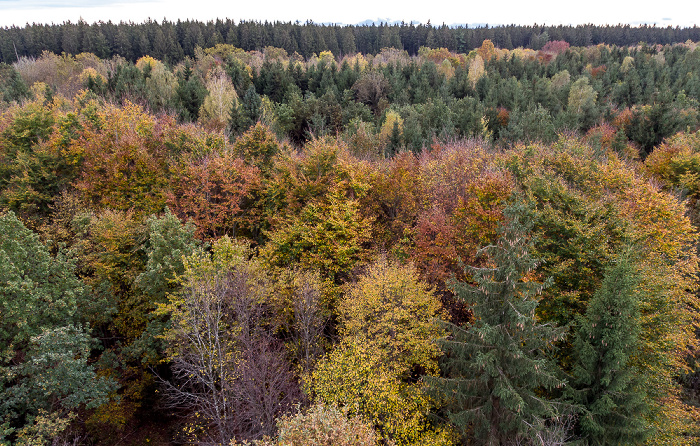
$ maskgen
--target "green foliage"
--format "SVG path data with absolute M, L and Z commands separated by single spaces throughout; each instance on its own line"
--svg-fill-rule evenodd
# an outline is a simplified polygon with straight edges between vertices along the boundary
M 137 286 L 147 294 L 158 300 L 162 300 L 170 293 L 174 292 L 177 288 L 176 284 L 178 277 L 184 273 L 183 257 L 187 257 L 193 254 L 198 248 L 199 244 L 194 237 L 195 227 L 191 224 L 184 225 L 168 209 L 162 217 L 150 217 L 146 222 L 149 233 L 148 245 L 146 251 L 148 258 L 144 271 L 136 279 Z
M 0 215 L 0 233 L 4 234 L 0 242 L 0 306 L 3 316 L 0 325 L 0 340 L 4 356 L 9 351 L 20 351 L 26 348 L 30 339 L 41 334 L 43 327 L 60 327 L 78 321 L 74 319 L 78 305 L 88 298 L 88 288 L 74 276 L 75 264 L 62 254 L 54 258 L 40 241 L 38 236 L 24 226 L 11 211 Z
M 356 263 L 366 260 L 365 246 L 369 241 L 372 218 L 361 213 L 361 198 L 365 196 L 369 187 L 364 166 L 353 162 L 344 149 L 327 140 L 318 140 L 306 146 L 303 153 L 283 152 L 276 158 L 267 184 L 263 203 L 265 216 L 270 228 L 265 232 L 270 241 L 263 248 L 262 255 L 270 265 L 284 267 L 299 261 L 304 268 L 320 269 L 323 277 L 339 284 L 339 279 L 349 272 Z
M 9 102 L 20 102 L 21 100 L 29 98 L 29 90 L 26 84 L 17 71 L 11 66 L 4 63 L 0 63 L 0 101 Z
M 231 130 L 234 135 L 238 135 L 249 129 L 253 125 L 258 122 L 262 115 L 262 100 L 256 91 L 254 85 L 249 86 L 239 103 L 234 103 L 232 107 L 230 123 Z
M 146 305 L 142 308 L 148 319 L 146 326 L 136 342 L 134 350 L 141 350 L 142 362 L 146 364 L 156 364 L 162 355 L 164 348 L 157 340 L 165 330 L 166 321 L 155 316 L 154 312 L 156 305 L 165 303 L 168 296 L 179 291 L 181 286 L 178 280 L 185 271 L 184 258 L 190 256 L 199 249 L 200 244 L 194 237 L 195 228 L 192 224 L 184 225 L 168 209 L 162 217 L 151 217 L 145 222 L 148 229 L 148 240 L 144 249 L 148 257 L 144 271 L 135 278 L 134 287 L 145 295 L 143 299 Z
M 178 81 L 177 94 L 177 98 L 180 104 L 181 109 L 180 114 L 181 119 L 185 121 L 196 121 L 199 111 L 207 94 L 207 90 L 205 85 L 201 78 L 192 71 L 189 61 L 187 61 L 183 70 L 180 74 Z
M 623 444 L 638 444 L 648 436 L 650 427 L 644 418 L 648 409 L 645 400 L 646 395 L 641 383 L 640 374 L 630 367 L 630 359 L 636 355 L 639 347 L 638 339 L 640 329 L 638 296 L 635 289 L 638 285 L 637 272 L 631 260 L 621 257 L 607 271 L 600 288 L 589 302 L 584 318 L 579 318 L 574 344 L 577 360 L 574 367 L 571 389 L 568 393 L 576 404 L 580 405 L 582 411 L 578 423 L 581 435 L 590 445 Z
M 697 129 L 698 123 L 698 116 L 697 111 L 689 110 L 667 101 L 656 103 L 633 108 L 633 113 L 629 123 L 625 125 L 624 130 L 629 139 L 639 144 L 643 151 L 643 155 L 651 153 L 665 139 L 680 131 Z
M 533 437 L 544 419 L 557 414 L 556 403 L 547 399 L 545 392 L 565 385 L 557 370 L 545 355 L 565 334 L 565 330 L 538 322 L 535 313 L 538 303 L 537 297 L 545 285 L 534 281 L 533 273 L 538 263 L 527 252 L 533 248 L 529 238 L 528 208 L 513 205 L 506 209 L 506 221 L 497 244 L 482 249 L 490 256 L 491 266 L 471 269 L 476 285 L 455 282 L 454 287 L 458 297 L 471 305 L 475 322 L 465 327 L 447 323 L 451 336 L 439 341 L 446 354 L 442 375 L 428 380 L 436 394 L 444 396 L 447 418 L 465 435 L 472 430 L 476 439 L 483 444 L 498 445 L 517 438 L 524 439 Z
M 88 365 L 91 347 L 90 337 L 80 324 L 78 308 L 88 298 L 88 289 L 74 276 L 75 266 L 62 254 L 53 258 L 36 234 L 26 229 L 10 211 L 0 216 L 0 231 L 5 235 L 0 242 L 0 312 L 4 315 L 0 324 L 0 418 L 14 428 L 30 425 L 41 410 L 63 417 L 70 410 L 83 407 L 94 408 L 105 403 L 108 395 L 116 386 L 112 380 L 97 377 L 92 365 Z
M 426 380 L 438 378 L 431 333 L 413 299 L 392 299 L 395 287 L 377 288 L 377 282 L 403 283 L 374 265 L 366 271 L 375 282 L 357 276 L 369 259 L 382 250 L 416 265 L 405 277 L 420 277 L 435 289 L 404 283 L 412 295 L 442 299 L 456 337 L 487 330 L 465 286 L 446 287 L 449 278 L 470 285 L 496 271 L 494 258 L 475 255 L 478 247 L 495 243 L 507 198 L 518 189 L 532 205 L 533 241 L 527 250 L 542 262 L 522 280 L 530 284 L 551 276 L 535 308 L 534 323 L 579 324 L 581 332 L 599 329 L 585 324 L 625 246 L 635 246 L 635 344 L 624 360 L 629 377 L 626 400 L 645 409 L 634 413 L 650 444 L 691 444 L 698 429 L 690 423 L 694 409 L 685 405 L 677 377 L 694 365 L 697 261 L 694 245 L 700 184 L 697 139 L 700 57 L 695 44 L 573 47 L 599 38 L 596 27 L 461 29 L 383 25 L 358 29 L 311 24 L 193 23 L 75 24 L 0 31 L 0 59 L 16 63 L 0 66 L 0 207 L 42 234 L 46 248 L 27 235 L 18 242 L 0 240 L 8 250 L 0 265 L 5 277 L 0 336 L 2 340 L 3 394 L 19 415 L 0 420 L 1 432 L 12 441 L 43 442 L 66 426 L 72 411 L 71 431 L 87 428 L 96 444 L 128 434 L 125 429 L 154 420 L 168 425 L 165 392 L 157 392 L 154 370 L 164 378 L 176 372 L 170 388 L 189 392 L 187 373 L 163 360 L 165 331 L 174 312 L 155 313 L 155 308 L 176 298 L 202 302 L 202 295 L 219 294 L 228 318 L 215 328 L 234 343 L 224 392 L 237 406 L 223 422 L 227 434 L 216 443 L 275 433 L 275 418 L 299 397 L 299 381 L 308 392 L 318 386 L 328 398 L 372 419 L 384 440 L 406 444 L 451 442 L 453 435 L 426 415 L 431 411 L 441 417 L 457 408 L 424 394 Z M 582 396 L 592 388 L 582 371 L 591 365 L 579 355 L 585 334 L 562 339 L 552 353 L 561 371 L 573 374 Z M 546 400 L 540 408 L 520 412 L 542 441 L 563 430 Z M 230 248 L 233 266 L 214 262 L 228 242 L 224 234 L 253 240 L 255 250 Z M 90 392 L 101 403 L 109 382 L 93 380 L 91 373 L 120 380 L 108 403 L 89 410 Z M 648 28 L 610 28 L 604 34 L 620 33 L 632 44 L 658 31 Z M 172 404 L 189 416 L 199 442 L 208 428 L 191 405 Z M 598 405 L 582 410 L 593 432 L 606 418 Z M 266 297 L 244 306 L 237 299 L 258 282 Z M 195 253 L 201 263 L 197 278 L 188 282 L 185 257 Z M 67 383 L 80 379 L 105 385 L 74 392 Z M 472 420 L 463 442 L 478 442 L 482 432 Z M 28 258 L 24 272 L 12 270 L 11 256 Z M 193 237 L 216 241 L 214 258 Z M 692 30 L 665 30 L 663 39 L 681 35 L 694 39 Z M 530 441 L 511 424 L 508 441 Z M 102 59 L 112 45 L 129 58 Z M 534 390 L 539 398 L 561 393 L 541 385 Z M 611 385 L 628 379 L 611 365 Z M 33 58 L 17 58 L 44 45 L 52 47 Z M 182 340 L 195 333 L 190 324 L 178 334 Z M 48 271 L 51 280 L 36 279 L 36 271 Z M 586 441 L 583 416 L 576 433 Z M 682 381 L 690 386 L 695 378 L 691 369 Z M 46 402 L 38 378 L 50 388 Z M 221 417 L 211 413 L 204 418 L 216 424 Z M 510 48 L 530 43 L 543 49 Z M 570 132 L 590 129 L 582 139 Z M 8 232 L 22 232 L 6 220 Z M 475 381 L 475 364 L 466 377 Z M 147 105 L 154 115 L 133 104 Z
M 501 134 L 502 137 L 512 141 L 529 142 L 540 141 L 546 143 L 550 143 L 556 140 L 555 130 L 553 120 L 548 110 L 539 105 L 536 108 L 512 113 L 506 129 Z
M 17 431 L 17 438 L 14 444 L 18 446 L 49 446 L 60 437 L 61 433 L 66 430 L 71 422 L 75 419 L 76 415 L 72 412 L 65 416 L 61 416 L 57 413 L 47 414 L 46 411 L 40 410 L 38 415 L 34 417 L 33 424 L 26 425 L 21 429 Z M 0 433 L 0 440 L 4 437 Z
M 47 126 L 43 129 L 17 128 L 25 119 L 17 115 L 12 126 L 5 133 L 7 145 L 4 158 L 6 163 L 0 170 L 0 206 L 15 211 L 26 221 L 36 225 L 42 219 L 47 217 L 49 207 L 56 196 L 72 182 L 77 174 L 76 168 L 62 150 L 73 139 L 78 124 L 74 114 L 61 114 L 51 109 L 30 107 L 23 112 L 44 114 L 43 122 L 25 123 L 31 127 L 35 125 Z M 31 132 L 40 132 L 34 137 L 27 137 Z M 25 135 L 19 138 L 15 131 L 20 131 Z M 12 146 L 12 140 L 20 146 Z
M 649 406 L 647 421 L 653 424 L 651 443 L 679 444 L 684 433 L 692 430 L 692 411 L 679 400 L 679 389 L 672 376 L 685 368 L 684 364 L 687 353 L 680 345 L 694 345 L 695 339 L 692 322 L 696 298 L 689 290 L 694 287 L 690 282 L 697 264 L 694 245 L 695 232 L 681 202 L 638 175 L 630 165 L 620 161 L 611 151 L 603 157 L 596 149 L 571 138 L 563 138 L 551 147 L 531 146 L 514 151 L 508 158 L 512 170 L 535 200 L 536 254 L 545 261 L 539 268 L 540 274 L 553 277 L 553 286 L 545 290 L 537 313 L 544 321 L 556 321 L 562 324 L 573 322 L 577 314 L 583 315 L 588 303 L 598 288 L 608 266 L 630 244 L 636 246 L 637 264 L 640 269 L 640 348 L 631 362 L 647 393 L 646 402 Z M 570 340 L 560 346 L 559 360 L 561 368 L 570 372 L 573 361 L 573 351 Z
M 88 334 L 79 326 L 67 326 L 55 328 L 44 328 L 38 336 L 32 337 L 29 347 L 25 352 L 27 358 L 22 364 L 8 368 L 15 384 L 4 390 L 2 409 L 3 414 L 7 416 L 8 412 L 17 415 L 38 413 L 39 409 L 55 411 L 76 409 L 82 407 L 95 408 L 107 402 L 109 393 L 116 390 L 116 381 L 97 377 L 92 365 L 88 365 L 91 340 Z
M 324 277 L 336 282 L 357 264 L 366 259 L 363 245 L 369 241 L 371 220 L 361 216 L 358 200 L 349 199 L 341 195 L 341 191 L 334 189 L 328 195 L 325 202 L 313 201 L 307 204 L 297 216 L 293 217 L 284 225 L 277 230 L 268 234 L 269 239 L 261 254 L 270 265 L 284 267 L 297 263 L 301 264 L 303 268 L 319 269 Z

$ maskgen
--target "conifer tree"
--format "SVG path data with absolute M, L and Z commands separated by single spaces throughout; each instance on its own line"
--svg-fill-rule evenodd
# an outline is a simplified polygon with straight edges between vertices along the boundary
M 500 238 L 496 245 L 488 246 L 479 251 L 489 255 L 491 267 L 470 268 L 475 284 L 455 283 L 453 287 L 457 297 L 471 305 L 475 322 L 467 326 L 446 323 L 452 335 L 440 342 L 447 356 L 443 364 L 443 377 L 430 379 L 432 388 L 446 397 L 445 408 L 448 419 L 464 434 L 470 431 L 479 444 L 498 445 L 536 435 L 547 417 L 556 415 L 556 403 L 542 396 L 542 389 L 552 389 L 564 385 L 543 353 L 564 336 L 565 329 L 538 323 L 535 312 L 538 302 L 537 296 L 546 285 L 535 281 L 532 274 L 538 263 L 528 252 L 532 243 L 527 237 L 531 224 L 523 222 L 524 206 L 514 205 L 505 210 L 507 224 L 502 227 Z
M 190 61 L 187 60 L 178 81 L 177 95 L 180 107 L 180 116 L 183 121 L 191 121 L 195 120 L 207 94 L 206 87 L 199 77 L 195 75 L 194 71 L 192 70 Z
M 579 431 L 589 445 L 626 444 L 639 444 L 650 431 L 643 417 L 646 408 L 644 391 L 640 387 L 639 376 L 629 363 L 630 357 L 636 353 L 640 328 L 638 303 L 635 288 L 638 278 L 632 261 L 622 256 L 607 271 L 600 288 L 589 303 L 585 317 L 579 318 L 579 326 L 574 343 L 578 357 L 574 369 L 574 379 L 569 394 L 575 403 L 580 405 Z
M 252 84 L 246 91 L 242 99 L 238 104 L 234 103 L 230 115 L 230 125 L 232 136 L 236 136 L 246 131 L 259 120 L 262 112 L 262 101 L 260 95 L 256 92 L 255 88 Z

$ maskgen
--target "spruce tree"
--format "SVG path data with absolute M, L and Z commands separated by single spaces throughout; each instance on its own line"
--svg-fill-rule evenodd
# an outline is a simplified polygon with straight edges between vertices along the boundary
M 190 59 L 186 60 L 184 68 L 178 79 L 178 85 L 177 92 L 180 108 L 180 116 L 183 121 L 192 121 L 196 120 L 201 107 L 207 94 L 207 88 L 198 76 L 197 77 L 192 69 Z
M 393 124 L 392 131 L 389 142 L 387 146 L 388 156 L 393 156 L 400 150 L 401 146 L 401 132 L 399 128 L 399 123 L 396 119 Z
M 429 380 L 434 390 L 445 398 L 445 408 L 448 419 L 464 434 L 471 432 L 479 444 L 498 445 L 517 440 L 524 440 L 533 435 L 543 426 L 546 417 L 556 415 L 556 404 L 542 395 L 542 391 L 562 386 L 564 382 L 558 377 L 555 368 L 543 353 L 564 336 L 565 329 L 539 323 L 536 318 L 537 297 L 546 285 L 533 280 L 532 272 L 539 263 L 527 253 L 533 243 L 527 237 L 531 225 L 523 222 L 524 206 L 510 206 L 505 212 L 507 224 L 503 226 L 497 244 L 483 248 L 481 252 L 489 254 L 491 267 L 470 268 L 475 283 L 454 283 L 453 287 L 457 297 L 472 307 L 474 322 L 465 327 L 447 323 L 452 335 L 440 342 L 446 354 L 442 377 Z
M 249 123 L 248 128 L 260 119 L 262 112 L 262 101 L 260 95 L 256 91 L 255 87 L 251 85 L 246 91 L 241 104 L 243 112 Z
M 643 441 L 650 430 L 643 417 L 646 408 L 645 393 L 641 387 L 639 374 L 628 362 L 637 350 L 639 331 L 639 310 L 635 289 L 638 278 L 633 263 L 623 256 L 607 270 L 601 286 L 589 303 L 585 317 L 580 318 L 574 345 L 577 353 L 572 388 L 568 393 L 573 401 L 580 406 L 581 415 L 578 422 L 579 433 L 589 445 L 626 444 L 637 444 Z
M 262 100 L 260 96 L 256 91 L 252 84 L 247 90 L 239 104 L 234 103 L 230 112 L 230 127 L 232 136 L 237 136 L 248 130 L 252 126 L 260 119 L 262 112 Z

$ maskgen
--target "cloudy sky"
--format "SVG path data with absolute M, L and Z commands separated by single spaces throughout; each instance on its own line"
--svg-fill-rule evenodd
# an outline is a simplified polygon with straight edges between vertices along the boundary
M 355 24 L 369 19 L 416 21 L 424 23 L 430 20 L 433 25 L 448 24 L 526 24 L 611 24 L 626 23 L 634 25 L 645 23 L 661 26 L 694 26 L 700 17 L 700 4 L 693 0 L 637 1 L 604 0 L 572 1 L 537 0 L 466 1 L 444 0 L 421 1 L 391 0 L 380 1 L 372 0 L 270 0 L 254 1 L 196 0 L 0 0 L 0 26 L 23 26 L 27 23 L 61 23 L 69 20 L 75 22 L 81 18 L 90 23 L 98 21 L 123 21 L 142 22 L 148 19 L 160 20 L 195 19 L 205 21 L 220 18 L 230 18 L 236 20 L 301 21 L 312 20 L 318 23 L 332 23 Z

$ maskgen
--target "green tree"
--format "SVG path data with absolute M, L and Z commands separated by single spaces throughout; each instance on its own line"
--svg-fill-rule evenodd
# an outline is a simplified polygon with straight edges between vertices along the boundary
M 142 308 L 146 314 L 141 315 L 147 321 L 142 333 L 135 342 L 134 350 L 140 350 L 143 364 L 152 365 L 162 358 L 164 347 L 158 341 L 165 329 L 168 321 L 155 316 L 154 311 L 156 305 L 167 302 L 167 296 L 180 291 L 181 285 L 177 280 L 185 272 L 184 259 L 198 250 L 200 243 L 194 238 L 195 228 L 192 224 L 185 225 L 166 208 L 166 213 L 161 217 L 152 216 L 146 222 L 149 234 L 143 248 L 148 258 L 145 267 L 145 271 L 136 277 L 134 284 L 136 289 L 143 293 L 142 299 L 144 304 Z
M 650 428 L 643 417 L 647 408 L 645 391 L 641 387 L 639 372 L 630 364 L 630 360 L 636 353 L 639 347 L 638 338 L 640 331 L 638 298 L 635 289 L 638 285 L 638 274 L 630 260 L 622 256 L 607 270 L 601 286 L 589 303 L 585 318 L 579 317 L 579 324 L 574 343 L 577 358 L 573 373 L 572 389 L 568 392 L 574 402 L 581 406 L 581 416 L 578 422 L 581 436 L 591 445 L 623 444 L 639 444 L 649 434 Z
M 511 113 L 507 128 L 500 133 L 502 137 L 514 142 L 530 142 L 541 141 L 547 143 L 553 142 L 557 137 L 555 131 L 553 120 L 551 115 L 545 108 L 538 104 L 536 107 L 522 111 L 518 110 Z
M 0 233 L 4 234 L 0 241 L 0 310 L 2 317 L 0 324 L 0 343 L 4 357 L 9 352 L 23 351 L 28 347 L 30 339 L 41 334 L 43 327 L 65 326 L 73 322 L 80 322 L 74 319 L 79 302 L 87 298 L 88 288 L 75 277 L 73 263 L 63 256 L 54 259 L 40 241 L 38 236 L 24 226 L 11 211 L 0 215 Z
M 597 115 L 596 106 L 596 101 L 598 94 L 590 84 L 588 77 L 581 77 L 572 84 L 569 93 L 567 107 L 567 111 L 572 115 L 571 119 L 576 121 L 580 127 L 586 129 L 592 126 Z
M 565 329 L 538 323 L 534 313 L 539 302 L 536 297 L 546 285 L 535 281 L 532 274 L 538 262 L 529 255 L 532 243 L 528 238 L 530 223 L 524 222 L 526 209 L 521 205 L 513 205 L 504 211 L 508 223 L 503 227 L 499 242 L 480 250 L 490 255 L 493 267 L 470 268 L 475 284 L 455 283 L 454 290 L 458 298 L 472 305 L 474 322 L 467 327 L 446 323 L 453 334 L 440 342 L 447 355 L 442 376 L 428 379 L 434 390 L 445 397 L 445 409 L 448 419 L 465 435 L 471 430 L 481 444 L 500 445 L 512 440 L 528 438 L 543 424 L 543 419 L 556 414 L 556 404 L 542 395 L 542 390 L 549 390 L 564 385 L 543 353 L 564 336 Z
M 107 397 L 115 387 L 112 380 L 97 377 L 92 366 L 87 364 L 92 344 L 88 331 L 82 327 L 78 307 L 88 298 L 88 288 L 74 275 L 75 265 L 62 254 L 52 257 L 37 235 L 25 227 L 12 212 L 0 215 L 0 276 L 0 397 L 0 423 L 6 423 L 0 430 L 0 443 L 15 430 L 34 424 L 36 417 L 47 413 L 58 419 L 68 417 L 68 412 L 82 407 L 93 408 L 107 402 Z
M 184 68 L 180 74 L 178 81 L 177 96 L 180 106 L 180 118 L 185 121 L 192 121 L 196 120 L 201 107 L 207 94 L 207 89 L 199 76 L 195 74 L 191 67 L 190 59 L 186 60 Z
M 327 201 L 315 200 L 307 204 L 297 215 L 292 217 L 279 229 L 268 233 L 269 241 L 260 253 L 271 266 L 286 267 L 298 262 L 305 268 L 319 269 L 323 277 L 333 282 L 340 283 L 341 277 L 349 273 L 351 269 L 367 257 L 363 246 L 370 241 L 371 220 L 361 216 L 359 200 L 344 197 L 339 187 L 334 187 L 326 197 Z
M 253 85 L 250 85 L 241 99 L 238 103 L 234 102 L 230 114 L 230 124 L 232 135 L 239 135 L 246 131 L 260 119 L 262 114 L 262 100 L 260 96 Z
M 4 63 L 0 63 L 0 101 L 9 102 L 18 102 L 29 97 L 30 95 L 29 89 L 19 73 L 11 66 Z

